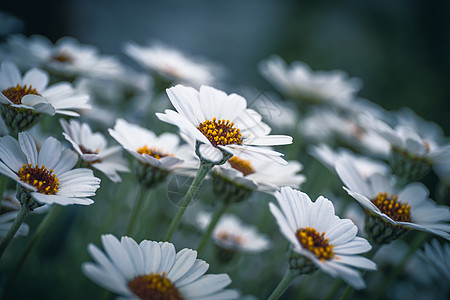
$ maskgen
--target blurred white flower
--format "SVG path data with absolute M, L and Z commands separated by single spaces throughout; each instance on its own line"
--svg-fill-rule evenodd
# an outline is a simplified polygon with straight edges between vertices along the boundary
M 236 94 L 228 95 L 224 92 L 208 86 L 201 86 L 199 92 L 193 88 L 178 85 L 166 90 L 173 105 L 177 111 L 167 110 L 163 113 L 156 114 L 160 120 L 177 126 L 181 132 L 200 143 L 199 148 L 200 155 L 205 159 L 212 162 L 220 162 L 223 158 L 223 151 L 238 156 L 242 154 L 251 155 L 259 159 L 272 160 L 282 163 L 287 163 L 280 157 L 284 154 L 274 151 L 254 146 L 284 145 L 292 143 L 292 137 L 284 135 L 269 135 L 271 128 L 261 121 L 262 117 L 256 111 L 247 108 L 247 103 L 246 99 Z
M 363 178 L 367 178 L 376 173 L 383 174 L 387 174 L 391 171 L 386 164 L 380 161 L 373 160 L 367 157 L 355 154 L 348 150 L 344 148 L 334 151 L 332 148 L 325 144 L 321 144 L 317 146 L 312 146 L 312 145 L 307 148 L 308 153 L 317 159 L 325 165 L 329 169 L 334 172 L 335 168 L 337 162 L 342 159 L 349 160 L 353 161 L 353 164 Z
M 5 191 L 0 197 L 2 197 L 1 201 L 0 214 L 0 239 L 6 236 L 11 226 L 19 212 L 20 208 L 20 204 L 18 200 L 17 200 L 13 191 Z M 22 223 L 15 235 L 15 237 L 20 236 L 26 236 L 29 231 L 29 225 Z
M 70 123 L 60 118 L 60 123 L 64 131 L 63 134 L 65 138 L 69 141 L 74 149 L 83 161 L 93 168 L 98 170 L 106 175 L 112 182 L 120 182 L 121 178 L 117 172 L 129 172 L 128 163 L 122 156 L 122 146 L 107 147 L 107 142 L 104 136 L 100 132 L 93 133 L 91 129 L 87 123 L 81 123 L 75 120 L 71 120 Z
M 71 77 L 83 76 L 86 77 L 96 77 L 107 78 L 118 75 L 122 70 L 122 66 L 118 60 L 112 56 L 100 55 L 98 49 L 91 45 L 80 44 L 79 41 L 71 37 L 65 37 L 61 38 L 54 44 L 44 36 L 34 35 L 30 37 L 26 37 L 22 35 L 13 35 L 8 38 L 7 44 L 12 52 L 16 54 L 18 60 L 28 68 L 33 67 L 45 68 L 48 72 L 62 76 Z
M 298 189 L 300 186 L 306 179 L 304 175 L 298 174 L 303 168 L 302 164 L 297 161 L 287 161 L 287 165 L 282 165 L 276 162 L 270 161 L 264 161 L 256 159 L 250 156 L 246 159 L 237 156 L 232 156 L 225 164 L 213 167 L 213 172 L 237 184 L 242 185 L 250 189 L 257 189 L 266 192 L 273 192 L 283 186 L 290 186 Z
M 222 216 L 212 232 L 212 237 L 215 243 L 222 248 L 233 251 L 237 251 L 257 253 L 266 250 L 270 247 L 270 241 L 266 236 L 259 233 L 256 227 L 243 224 L 237 217 L 231 214 L 226 214 Z M 206 230 L 211 220 L 211 214 L 203 212 L 199 212 L 196 218 L 196 222 L 201 230 Z
M 219 299 L 237 299 L 238 291 L 223 289 L 232 282 L 227 274 L 205 274 L 209 266 L 205 261 L 197 258 L 197 251 L 185 248 L 177 252 L 173 244 L 166 242 L 159 242 L 144 240 L 138 245 L 132 238 L 124 237 L 119 240 L 111 234 L 100 236 L 105 253 L 91 243 L 87 248 L 95 262 L 83 262 L 82 269 L 84 274 L 97 284 L 120 295 L 120 299 L 171 299 L 175 300 L 188 299 L 196 300 Z
M 376 265 L 370 260 L 364 257 L 355 255 L 370 251 L 371 245 L 364 239 L 356 236 L 357 228 L 350 219 L 341 219 L 335 215 L 333 204 L 327 199 L 321 196 L 313 203 L 307 194 L 284 186 L 281 191 L 274 193 L 280 208 L 269 202 L 270 210 L 276 219 L 282 233 L 289 241 L 294 252 L 309 259 L 318 268 L 334 277 L 340 277 L 356 289 L 364 288 L 365 284 L 360 273 L 349 266 L 370 270 L 376 270 Z
M 145 68 L 157 74 L 167 80 L 173 83 L 179 83 L 198 87 L 203 84 L 211 84 L 215 82 L 217 78 L 217 74 L 220 73 L 220 69 L 216 66 L 199 58 L 191 58 L 177 50 L 158 43 L 147 46 L 140 46 L 131 42 L 125 45 L 124 49 L 125 53 L 135 60 Z
M 337 70 L 333 71 L 312 71 L 308 65 L 302 62 L 295 61 L 289 67 L 280 56 L 273 56 L 260 64 L 260 70 L 264 77 L 270 82 L 282 93 L 290 97 L 296 98 L 308 101 L 321 103 L 326 102 L 331 104 L 342 105 L 346 104 L 352 100 L 354 96 L 361 88 L 361 81 L 356 78 L 349 78 L 345 72 Z

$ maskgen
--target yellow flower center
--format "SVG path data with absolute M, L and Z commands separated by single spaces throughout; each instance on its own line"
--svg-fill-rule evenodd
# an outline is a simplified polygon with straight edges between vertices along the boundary
M 202 133 L 202 134 L 206 136 L 213 146 L 217 147 L 217 146 L 221 145 L 223 146 L 231 144 L 235 144 L 242 145 L 242 135 L 239 128 L 235 128 L 234 123 L 224 119 L 218 120 L 214 117 L 212 121 L 207 120 L 200 124 L 198 128 Z
M 244 241 L 242 237 L 228 232 L 223 231 L 219 231 L 216 235 L 216 238 L 221 241 L 225 243 L 227 243 L 235 245 L 242 245 Z
M 406 222 L 411 222 L 411 216 L 410 214 L 411 210 L 411 206 L 407 202 L 403 203 L 399 201 L 397 195 L 388 194 L 387 192 L 380 192 L 372 202 L 380 211 L 388 216 L 395 221 Z
M 151 148 L 146 145 L 145 145 L 137 150 L 137 152 L 140 154 L 146 154 L 155 158 L 159 160 L 164 157 L 171 156 L 175 156 L 172 154 L 168 154 L 159 149 L 155 148 Z
M 236 156 L 233 156 L 232 158 L 227 161 L 230 163 L 231 167 L 241 172 L 245 176 L 249 175 L 250 174 L 255 173 L 255 171 L 249 160 L 245 160 L 240 158 Z
M 59 51 L 54 54 L 54 55 L 50 57 L 50 61 L 51 60 L 57 61 L 61 63 L 65 63 L 69 64 L 73 62 L 74 60 L 72 56 L 68 53 L 65 51 Z
M 53 169 L 47 170 L 45 166 L 39 167 L 37 164 L 34 168 L 31 164 L 24 164 L 21 168 L 18 173 L 20 180 L 29 184 L 35 187 L 40 193 L 52 195 L 57 193 L 59 185 L 59 180 L 53 172 Z
M 26 85 L 22 86 L 18 84 L 14 87 L 12 87 L 2 91 L 2 94 L 15 104 L 18 105 L 22 103 L 21 101 L 24 96 L 27 95 L 31 94 L 35 95 L 39 95 L 39 94 L 36 89 L 31 86 Z
M 182 297 L 178 290 L 169 279 L 165 277 L 165 273 L 163 271 L 162 275 L 158 274 L 152 273 L 148 275 L 142 275 L 135 278 L 128 282 L 128 286 L 132 292 L 136 295 L 141 299 L 146 300 L 182 300 Z
M 297 238 L 302 246 L 303 247 L 308 250 L 315 254 L 321 261 L 332 259 L 334 256 L 333 250 L 334 246 L 329 244 L 329 239 L 325 239 L 325 232 L 321 233 L 321 234 L 314 229 L 315 228 L 308 227 L 302 228 L 298 230 L 296 234 Z

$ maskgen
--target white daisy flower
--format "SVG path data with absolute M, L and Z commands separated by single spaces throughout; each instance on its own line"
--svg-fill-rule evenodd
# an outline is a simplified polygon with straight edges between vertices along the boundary
M 18 141 L 10 136 L 0 137 L 0 172 L 16 181 L 25 189 L 30 192 L 32 198 L 41 204 L 51 204 L 68 205 L 72 204 L 89 205 L 94 202 L 87 197 L 94 196 L 96 191 L 100 185 L 100 179 L 94 177 L 91 170 L 82 168 L 76 169 L 72 169 L 77 162 L 78 158 L 76 154 L 72 151 L 67 149 L 63 150 L 59 141 L 52 137 L 47 138 L 38 151 L 34 139 L 26 132 L 19 133 Z
M 197 252 L 186 248 L 181 250 L 177 253 L 173 244 L 166 242 L 158 242 L 145 240 L 138 244 L 130 237 L 122 237 L 120 241 L 111 234 L 101 236 L 104 252 L 91 243 L 87 248 L 95 263 L 87 262 L 82 264 L 82 269 L 85 275 L 99 285 L 120 295 L 120 299 L 193 299 L 197 300 L 216 299 L 237 299 L 238 291 L 223 289 L 232 282 L 227 274 L 212 274 L 204 275 L 209 266 L 205 261 L 197 258 Z
M 329 169 L 334 172 L 337 161 L 343 159 L 352 160 L 355 167 L 363 178 L 367 178 L 376 173 L 383 174 L 388 174 L 390 171 L 388 166 L 381 161 L 373 160 L 367 157 L 355 154 L 348 150 L 343 148 L 336 151 L 335 152 L 332 148 L 325 144 L 321 144 L 317 146 L 309 146 L 307 150 L 309 154 L 316 158 L 321 162 Z
M 250 157 L 246 159 L 236 156 L 232 156 L 225 164 L 214 167 L 213 172 L 218 175 L 226 178 L 232 182 L 246 187 L 250 189 L 257 189 L 264 192 L 272 192 L 278 189 L 282 186 L 289 186 L 297 188 L 304 182 L 306 181 L 306 177 L 301 174 L 296 174 L 303 169 L 302 164 L 297 161 L 287 161 L 287 165 L 282 165 L 276 162 L 270 161 L 263 161 Z
M 82 160 L 86 162 L 91 167 L 98 170 L 106 175 L 108 178 L 114 182 L 120 182 L 121 179 L 117 172 L 129 172 L 128 163 L 122 156 L 122 146 L 107 147 L 107 142 L 104 136 L 100 132 L 93 133 L 88 124 L 79 122 L 75 120 L 71 120 L 69 124 L 65 119 L 60 119 L 60 123 L 64 131 L 63 135 L 71 144 Z
M 54 115 L 55 113 L 72 116 L 79 116 L 78 113 L 71 111 L 73 109 L 81 109 L 90 107 L 87 103 L 90 97 L 85 94 L 80 94 L 72 88 L 71 84 L 67 82 L 61 82 L 48 87 L 49 78 L 48 74 L 38 69 L 31 69 L 22 77 L 16 65 L 10 62 L 3 62 L 0 69 L 0 100 L 1 106 L 7 106 L 17 109 L 23 109 L 34 112 Z M 2 110 L 3 119 L 6 119 Z
M 100 55 L 97 48 L 91 45 L 84 45 L 74 38 L 70 37 L 65 37 L 61 38 L 54 44 L 44 36 L 34 35 L 28 38 L 22 35 L 14 35 L 8 38 L 7 43 L 9 47 L 23 63 L 28 65 L 28 67 L 35 67 L 44 68 L 50 72 L 61 76 L 72 77 L 79 76 L 109 78 L 117 75 L 122 71 L 122 67 L 119 61 L 115 58 L 110 56 Z
M 282 233 L 289 241 L 294 252 L 307 258 L 320 269 L 334 277 L 340 277 L 356 289 L 361 289 L 365 287 L 361 274 L 349 266 L 370 270 L 375 270 L 376 266 L 371 260 L 354 254 L 360 254 L 371 250 L 371 245 L 364 239 L 356 236 L 357 228 L 350 219 L 341 219 L 335 215 L 333 204 L 327 199 L 321 196 L 314 202 L 306 194 L 288 187 L 283 187 L 280 191 L 275 193 L 279 205 L 281 210 L 272 203 L 269 203 L 270 210 L 276 219 Z
M 415 126 L 411 127 L 400 124 L 393 128 L 384 122 L 367 114 L 362 114 L 360 117 L 360 123 L 364 125 L 368 130 L 372 130 L 385 139 L 390 144 L 393 153 L 397 153 L 401 155 L 410 157 L 418 163 L 422 162 L 426 165 L 432 165 L 437 174 L 450 181 L 450 144 L 439 145 L 440 139 L 436 140 L 435 141 L 436 135 L 434 130 L 427 131 L 421 130 L 422 133 L 430 133 L 430 136 L 421 136 L 419 132 L 414 129 Z
M 354 96 L 361 88 L 361 81 L 356 78 L 349 78 L 345 72 L 336 70 L 334 71 L 312 71 L 308 65 L 302 62 L 295 61 L 289 67 L 280 56 L 273 56 L 260 64 L 260 70 L 263 76 L 276 87 L 279 91 L 288 96 L 314 102 L 324 102 L 343 105 L 347 104 L 352 100 Z
M 134 124 L 129 123 L 122 119 L 117 119 L 114 129 L 109 129 L 110 135 L 128 152 L 141 163 L 156 168 L 167 171 L 177 171 L 183 168 L 198 168 L 198 163 L 192 150 L 188 145 L 180 145 L 180 139 L 176 134 L 168 133 L 164 133 L 158 136 L 152 131 Z
M 222 248 L 232 251 L 243 252 L 248 252 L 255 253 L 267 250 L 270 246 L 270 241 L 266 236 L 259 233 L 256 227 L 243 224 L 237 217 L 231 214 L 225 214 L 219 220 L 212 233 L 212 237 L 215 243 Z M 206 230 L 211 220 L 211 214 L 202 212 L 197 215 L 196 220 L 198 225 L 201 230 Z
M 387 175 L 375 174 L 367 178 L 362 177 L 354 166 L 352 160 L 340 160 L 336 165 L 336 171 L 345 185 L 344 189 L 366 209 L 372 214 L 378 216 L 395 227 L 406 229 L 415 229 L 429 232 L 450 240 L 450 223 L 450 209 L 446 206 L 440 206 L 430 199 L 428 189 L 422 184 L 417 182 L 409 184 L 403 188 L 398 188 L 395 184 L 394 177 Z
M 220 71 L 218 67 L 214 66 L 203 59 L 188 57 L 179 51 L 161 44 L 154 44 L 150 46 L 140 46 L 134 43 L 127 43 L 124 48 L 125 53 L 142 65 L 144 67 L 171 82 L 180 83 L 190 85 L 197 87 L 203 84 L 212 84 Z
M 201 157 L 211 162 L 221 162 L 224 157 L 222 151 L 239 156 L 243 153 L 262 159 L 271 159 L 281 163 L 286 163 L 281 157 L 281 153 L 271 150 L 255 147 L 260 146 L 283 145 L 292 143 L 292 137 L 281 135 L 269 135 L 271 128 L 261 121 L 261 115 L 251 109 L 246 108 L 247 104 L 246 99 L 236 94 L 228 95 L 222 91 L 206 86 L 201 86 L 199 92 L 193 88 L 178 85 L 167 90 L 167 94 L 177 111 L 166 110 L 165 114 L 157 113 L 158 118 L 165 122 L 178 126 L 181 132 L 200 143 L 198 151 Z

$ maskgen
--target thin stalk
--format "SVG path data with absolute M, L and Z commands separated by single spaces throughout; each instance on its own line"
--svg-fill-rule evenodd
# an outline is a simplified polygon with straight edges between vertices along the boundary
M 169 241 L 179 224 L 184 213 L 192 199 L 197 195 L 200 186 L 202 182 L 210 170 L 213 168 L 213 163 L 203 162 L 203 160 L 192 183 L 176 215 L 170 224 L 169 229 L 166 236 L 164 240 Z
M 145 199 L 147 198 L 143 187 L 139 185 L 135 203 L 126 228 L 125 235 L 130 236 L 134 228 L 136 222 L 138 218 L 138 214 L 141 210 Z
M 5 190 L 7 181 L 7 177 L 3 175 L 0 174 L 0 209 L 1 207 L 1 203 L 3 199 L 3 195 Z
M 20 210 L 14 221 L 7 234 L 1 242 L 0 245 L 0 258 L 1 258 L 6 249 L 18 230 L 27 216 L 29 214 L 30 210 L 27 206 L 23 205 L 22 204 Z
M 296 275 L 288 269 L 285 274 L 284 276 L 277 286 L 268 299 L 269 300 L 274 300 L 279 299 L 279 298 L 286 290 L 292 282 Z
M 61 208 L 60 206 L 56 205 L 48 212 L 35 231 L 30 241 L 22 255 L 6 287 L 10 288 L 13 284 L 22 267 L 32 250 L 35 246 L 40 240 L 50 224 L 51 224 L 57 215 Z
M 207 244 L 210 239 L 212 233 L 218 222 L 222 216 L 226 211 L 228 209 L 228 205 L 226 204 L 219 204 L 220 206 L 215 211 L 212 217 L 211 218 L 210 222 L 206 231 L 204 232 L 200 242 L 197 248 L 198 255 L 199 255 Z

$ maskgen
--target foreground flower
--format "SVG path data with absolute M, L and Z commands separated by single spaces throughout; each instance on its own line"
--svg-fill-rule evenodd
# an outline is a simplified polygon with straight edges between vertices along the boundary
M 450 209 L 446 206 L 440 206 L 430 199 L 428 189 L 422 184 L 417 182 L 409 184 L 403 188 L 398 188 L 395 184 L 394 178 L 386 175 L 375 174 L 368 178 L 363 178 L 353 165 L 351 161 L 345 160 L 340 160 L 336 166 L 336 171 L 345 185 L 344 189 L 364 207 L 374 218 L 369 217 L 366 221 L 366 230 L 374 243 L 388 243 L 404 234 L 406 230 L 413 229 L 429 232 L 450 240 L 450 223 Z
M 122 156 L 122 148 L 118 146 L 107 148 L 107 143 L 105 138 L 100 132 L 94 133 L 92 131 L 88 124 L 72 120 L 69 123 L 61 118 L 60 123 L 64 130 L 63 135 L 72 145 L 75 150 L 83 161 L 93 168 L 98 170 L 105 174 L 108 178 L 114 182 L 120 182 L 121 179 L 117 172 L 128 172 L 129 170 L 127 163 Z
M 61 143 L 57 140 L 51 137 L 47 138 L 38 151 L 35 143 L 30 134 L 23 132 L 19 134 L 18 141 L 10 136 L 0 137 L 0 172 L 18 182 L 24 191 L 40 204 L 51 204 L 68 205 L 72 204 L 89 205 L 94 202 L 86 197 L 95 196 L 95 191 L 99 188 L 100 180 L 93 176 L 93 172 L 88 169 L 72 169 L 78 161 L 77 156 L 73 151 L 67 150 L 62 150 Z
M 260 69 L 265 78 L 275 86 L 279 91 L 288 96 L 312 102 L 328 102 L 334 104 L 339 104 L 343 105 L 349 102 L 353 99 L 355 93 L 359 91 L 361 84 L 360 80 L 355 78 L 349 78 L 345 72 L 341 71 L 312 71 L 309 66 L 304 63 L 296 61 L 289 66 L 279 56 L 273 56 L 260 64 Z
M 228 275 L 224 274 L 212 275 L 213 274 L 204 275 L 208 268 L 208 264 L 204 261 L 197 258 L 197 252 L 187 248 L 180 250 L 177 254 L 173 244 L 145 240 L 138 244 L 130 237 L 122 237 L 120 241 L 112 235 L 102 235 L 101 239 L 105 253 L 91 243 L 87 248 L 95 263 L 86 262 L 81 266 L 85 275 L 95 282 L 103 287 L 121 295 L 125 299 L 194 299 L 198 300 L 215 299 L 236 299 L 238 295 L 237 291 L 224 289 L 231 281 Z
M 75 38 L 69 37 L 65 37 L 61 38 L 54 44 L 44 36 L 34 35 L 28 38 L 22 35 L 14 35 L 8 38 L 7 43 L 9 47 L 21 62 L 29 67 L 35 67 L 44 68 L 50 72 L 60 76 L 71 78 L 78 76 L 108 78 L 118 75 L 121 71 L 122 67 L 120 63 L 116 58 L 99 54 L 98 49 L 93 46 L 80 44 Z
M 160 44 L 155 44 L 151 46 L 142 46 L 132 43 L 127 43 L 125 46 L 125 53 L 142 65 L 144 67 L 160 76 L 167 81 L 174 83 L 180 83 L 189 85 L 193 85 L 197 87 L 203 84 L 212 84 L 216 77 L 218 68 L 200 59 L 193 59 L 186 56 L 177 50 Z
M 364 239 L 356 236 L 357 228 L 350 219 L 341 219 L 335 215 L 333 204 L 327 199 L 321 196 L 314 202 L 306 194 L 288 187 L 283 187 L 280 192 L 275 193 L 280 209 L 273 204 L 269 202 L 270 210 L 276 219 L 282 233 L 289 241 L 293 252 L 305 258 L 316 267 L 334 277 L 339 277 L 355 288 L 360 289 L 365 287 L 361 274 L 357 271 L 349 267 L 355 267 L 370 270 L 375 270 L 376 266 L 370 259 L 354 255 L 370 251 L 371 245 Z M 291 257 L 291 268 L 300 268 L 305 266 L 298 266 L 294 256 L 294 263 Z
M 230 251 L 256 253 L 266 250 L 270 247 L 270 242 L 267 237 L 259 233 L 256 227 L 243 224 L 236 216 L 229 214 L 225 214 L 219 220 L 212 233 L 212 237 L 215 243 L 220 247 Z M 201 230 L 205 230 L 211 222 L 211 215 L 207 213 L 199 213 L 197 216 L 197 223 Z
M 253 110 L 247 108 L 247 102 L 244 98 L 236 94 L 227 94 L 219 90 L 206 86 L 201 86 L 199 91 L 189 87 L 179 85 L 167 89 L 167 93 L 177 112 L 166 109 L 165 114 L 157 113 L 158 118 L 165 122 L 178 126 L 181 132 L 199 143 L 198 150 L 201 157 L 207 161 L 214 162 L 220 162 L 224 157 L 224 153 L 240 156 L 243 153 L 261 159 L 271 159 L 281 163 L 286 163 L 281 157 L 282 153 L 254 146 L 262 146 L 283 145 L 292 143 L 292 138 L 284 135 L 269 135 L 271 128 L 261 121 L 261 115 Z
M 48 87 L 49 77 L 46 73 L 38 69 L 31 69 L 22 77 L 18 69 L 15 64 L 8 62 L 3 62 L 0 71 L 0 111 L 2 117 L 10 131 L 17 132 L 25 130 L 34 125 L 39 119 L 42 113 L 54 115 L 55 113 L 72 116 L 79 116 L 79 114 L 70 109 L 78 109 L 87 108 L 91 107 L 87 103 L 89 96 L 82 94 L 78 94 L 68 82 L 62 82 Z

